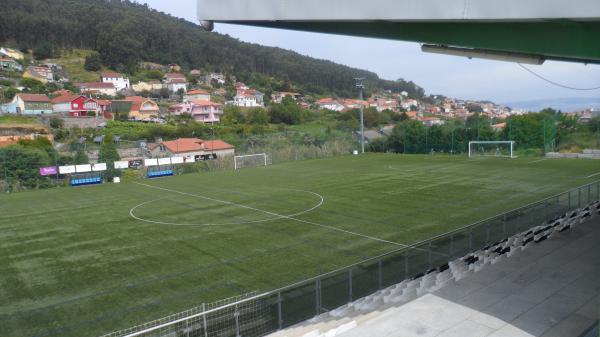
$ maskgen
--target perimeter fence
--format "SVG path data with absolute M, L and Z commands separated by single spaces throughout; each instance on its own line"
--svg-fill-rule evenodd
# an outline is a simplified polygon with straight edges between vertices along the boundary
M 451 261 L 489 246 L 576 209 L 584 207 L 600 200 L 600 180 L 596 182 L 567 191 L 435 237 L 416 244 L 356 263 L 346 267 L 275 290 L 264 293 L 255 293 L 198 308 L 125 330 L 115 332 L 102 337 L 140 336 L 151 337 L 249 337 L 262 336 L 304 321 L 408 279 L 420 277 L 428 271 L 446 264 Z

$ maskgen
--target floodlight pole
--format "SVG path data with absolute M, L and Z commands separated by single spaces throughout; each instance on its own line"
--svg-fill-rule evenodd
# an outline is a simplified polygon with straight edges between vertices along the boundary
M 356 83 L 356 87 L 359 88 L 360 110 L 360 129 L 361 137 L 360 135 L 361 141 L 361 153 L 363 154 L 365 153 L 364 130 L 364 106 L 362 102 L 363 100 L 364 78 L 355 78 Z

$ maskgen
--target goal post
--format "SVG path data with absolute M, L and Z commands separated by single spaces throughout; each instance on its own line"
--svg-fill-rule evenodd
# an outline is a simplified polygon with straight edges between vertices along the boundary
M 267 166 L 272 164 L 271 155 L 264 153 L 260 154 L 256 154 L 237 156 L 234 157 L 234 166 L 235 170 L 238 170 L 244 168 L 256 167 L 263 166 Z
M 487 156 L 502 157 L 515 158 L 514 149 L 515 141 L 469 141 L 469 147 L 468 152 L 470 158 L 478 156 Z

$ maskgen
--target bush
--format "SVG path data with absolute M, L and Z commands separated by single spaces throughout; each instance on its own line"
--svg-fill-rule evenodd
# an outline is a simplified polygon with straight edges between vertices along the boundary
M 99 71 L 102 67 L 102 61 L 100 55 L 96 53 L 95 53 L 86 57 L 84 66 L 85 70 L 90 71 Z
M 48 42 L 42 42 L 33 49 L 33 54 L 36 60 L 42 60 L 54 57 L 55 55 L 55 51 L 53 45 Z
M 50 120 L 50 124 L 51 128 L 55 129 L 59 129 L 63 127 L 64 125 L 64 121 L 60 118 L 56 117 L 52 117 Z

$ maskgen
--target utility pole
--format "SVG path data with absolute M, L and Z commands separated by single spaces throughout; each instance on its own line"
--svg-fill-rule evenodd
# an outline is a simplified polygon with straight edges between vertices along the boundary
M 360 130 L 361 136 L 360 134 L 361 144 L 361 153 L 365 154 L 364 129 L 364 106 L 362 103 L 363 100 L 364 78 L 355 78 L 356 83 L 356 87 L 359 89 L 360 109 Z

